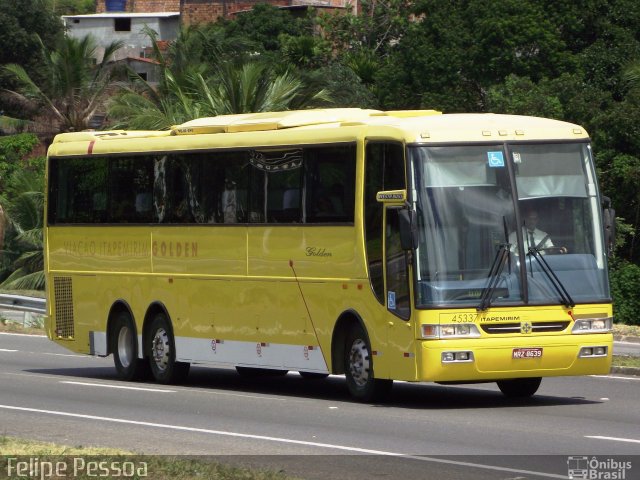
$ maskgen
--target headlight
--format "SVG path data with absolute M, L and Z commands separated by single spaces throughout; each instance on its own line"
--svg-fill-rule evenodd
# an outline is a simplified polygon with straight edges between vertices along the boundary
M 480 332 L 475 324 L 445 324 L 443 325 L 422 325 L 421 331 L 422 333 L 422 338 L 432 339 L 441 338 L 459 338 L 480 337 Z
M 613 319 L 614 318 L 608 317 L 606 318 L 582 319 L 576 320 L 574 325 L 572 329 L 572 333 L 577 334 L 600 333 L 604 333 L 612 331 Z

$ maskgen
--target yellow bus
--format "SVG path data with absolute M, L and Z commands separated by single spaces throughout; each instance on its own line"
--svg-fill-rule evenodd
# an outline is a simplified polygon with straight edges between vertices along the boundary
M 160 383 L 178 382 L 188 374 L 190 364 L 236 367 L 242 375 L 297 373 L 308 379 L 344 373 L 349 392 L 360 401 L 372 401 L 387 394 L 394 380 L 442 383 L 495 382 L 507 397 L 526 397 L 536 393 L 542 377 L 609 373 L 612 351 L 612 310 L 607 274 L 607 255 L 613 232 L 613 212 L 599 194 L 588 134 L 579 126 L 550 119 L 492 114 L 442 114 L 436 111 L 382 111 L 348 108 L 231 115 L 197 119 L 164 131 L 79 132 L 58 135 L 48 151 L 45 243 L 50 339 L 75 352 L 113 357 L 120 378 L 131 380 L 151 375 Z

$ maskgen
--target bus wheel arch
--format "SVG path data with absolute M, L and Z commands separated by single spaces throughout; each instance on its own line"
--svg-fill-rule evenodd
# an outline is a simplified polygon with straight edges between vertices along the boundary
M 107 317 L 106 334 L 107 350 L 107 354 L 114 353 L 112 349 L 113 343 L 114 328 L 116 319 L 120 314 L 125 313 L 130 316 L 131 320 L 135 318 L 129 305 L 126 301 L 119 299 L 112 304 Z M 135 324 L 135 320 L 133 320 L 133 325 L 135 329 L 136 337 L 137 335 L 137 328 Z
M 366 332 L 363 320 L 358 313 L 352 310 L 347 310 L 340 315 L 334 327 L 331 345 L 331 372 L 334 374 L 344 374 L 344 361 L 343 363 L 345 344 L 347 336 L 353 327 L 358 325 Z
M 153 376 L 158 383 L 167 384 L 177 383 L 184 380 L 188 375 L 190 364 L 176 361 L 176 352 L 174 330 L 171 318 L 163 304 L 156 302 L 149 306 L 146 314 L 143 329 L 143 345 L 144 353 Z
M 128 304 L 124 300 L 119 300 L 113 304 L 109 313 L 107 325 L 107 348 L 108 353 L 113 353 L 114 357 L 114 364 L 118 373 L 118 376 L 124 380 L 140 380 L 146 378 L 149 372 L 148 368 L 148 364 L 144 359 L 140 358 L 137 330 L 135 318 Z

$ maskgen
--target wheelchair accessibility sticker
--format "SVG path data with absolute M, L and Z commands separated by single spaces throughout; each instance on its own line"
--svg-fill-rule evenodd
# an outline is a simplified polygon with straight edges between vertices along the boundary
M 505 166 L 503 153 L 502 151 L 489 151 L 488 153 L 487 151 L 488 161 L 489 167 L 497 168 L 498 167 L 503 167 Z
M 396 296 L 394 291 L 388 291 L 388 308 L 392 310 L 396 309 Z

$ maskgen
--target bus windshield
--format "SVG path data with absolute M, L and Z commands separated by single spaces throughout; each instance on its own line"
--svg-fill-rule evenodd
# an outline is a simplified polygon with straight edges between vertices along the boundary
M 559 143 L 416 146 L 409 147 L 415 205 L 419 217 L 420 241 L 416 257 L 416 307 L 421 308 L 433 306 L 480 306 L 490 284 L 489 302 L 493 306 L 509 306 L 525 304 L 571 304 L 607 300 L 609 296 L 600 214 L 591 153 L 588 143 Z

